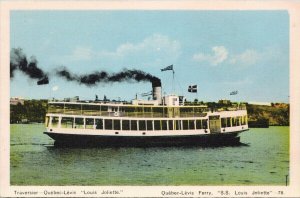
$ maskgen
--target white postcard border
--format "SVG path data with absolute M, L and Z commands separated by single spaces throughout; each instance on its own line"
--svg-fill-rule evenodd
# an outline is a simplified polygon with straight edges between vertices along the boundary
M 260 191 L 272 191 L 272 195 L 258 195 L 255 197 L 295 197 L 300 196 L 300 190 L 299 186 L 300 180 L 300 122 L 299 124 L 300 115 L 300 76 L 299 66 L 300 60 L 300 3 L 295 1 L 284 1 L 279 1 L 0 1 L 0 41 L 1 45 L 0 54 L 0 88 L 1 92 L 0 97 L 0 109 L 1 113 L 0 126 L 0 166 L 1 170 L 0 187 L 0 196 L 11 197 L 56 197 L 60 196 L 73 197 L 132 197 L 223 197 L 230 197 L 225 195 L 221 195 L 218 191 L 246 191 L 250 193 L 255 190 Z M 288 11 L 290 19 L 290 176 L 290 186 L 11 186 L 9 182 L 9 150 L 10 146 L 9 141 L 9 103 L 10 91 L 9 68 L 10 38 L 9 13 L 13 10 L 233 10 L 284 10 Z M 100 194 L 104 190 L 120 192 L 120 194 Z M 81 193 L 84 191 L 100 191 L 97 195 Z M 213 196 L 198 193 L 200 192 L 214 192 Z M 47 194 L 46 191 L 53 192 L 60 192 L 63 194 Z M 70 192 L 74 191 L 78 194 L 64 194 L 65 191 Z M 186 192 L 186 195 L 176 195 L 176 192 Z M 28 194 L 17 194 L 17 192 L 28 192 Z M 174 192 L 174 194 L 166 194 L 166 192 Z M 240 197 L 231 193 L 230 198 L 231 196 Z M 276 192 L 283 191 L 281 195 Z M 37 190 L 38 194 L 34 194 Z

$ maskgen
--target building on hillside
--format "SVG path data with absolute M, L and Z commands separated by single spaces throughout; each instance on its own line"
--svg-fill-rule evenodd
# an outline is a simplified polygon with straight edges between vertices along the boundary
M 222 99 L 218 101 L 219 104 L 223 104 L 227 105 L 231 104 L 231 101 L 226 99 Z
M 10 100 L 10 105 L 17 105 L 19 102 L 21 105 L 25 105 L 24 104 L 25 99 L 20 97 L 11 97 Z
M 79 96 L 76 96 L 72 98 L 64 98 L 64 101 L 67 102 L 78 102 L 79 100 Z

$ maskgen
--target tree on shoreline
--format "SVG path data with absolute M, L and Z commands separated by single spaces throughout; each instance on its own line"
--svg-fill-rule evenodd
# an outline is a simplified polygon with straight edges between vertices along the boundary
M 255 123 L 256 121 L 259 125 L 259 122 L 266 122 L 270 125 L 285 126 L 289 126 L 289 105 L 281 103 L 271 103 L 274 105 L 269 106 L 246 104 L 246 106 L 248 113 L 248 120 Z M 20 123 L 29 122 L 27 123 L 36 122 L 40 123 L 44 122 L 47 109 L 47 100 L 25 100 L 23 106 L 20 102 L 16 105 L 10 105 L 10 123 Z M 221 108 L 228 107 L 232 105 L 238 105 L 236 104 L 223 104 L 212 102 L 205 103 L 201 101 L 196 100 L 192 102 L 187 102 L 187 104 L 196 105 L 206 105 L 210 108 L 215 110 Z

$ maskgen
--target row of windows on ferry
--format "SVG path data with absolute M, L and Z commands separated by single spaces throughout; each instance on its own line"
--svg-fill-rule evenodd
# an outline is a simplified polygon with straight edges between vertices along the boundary
M 221 118 L 221 126 L 222 128 L 231 127 L 244 125 L 248 124 L 248 121 L 247 116 L 239 116 L 235 117 L 231 117 Z
M 186 120 L 129 120 L 107 119 L 81 118 L 65 117 L 61 117 L 60 128 L 75 128 L 82 129 L 119 130 L 180 130 L 184 130 L 207 129 L 208 127 L 208 119 Z M 243 125 L 247 124 L 247 120 L 246 116 L 238 116 L 240 117 L 226 118 L 221 118 L 221 127 L 223 128 Z M 46 122 L 47 127 L 51 126 L 52 127 L 59 127 L 59 117 L 52 117 L 50 126 L 50 122 L 49 117 L 47 117 Z
M 49 113 L 77 114 L 83 115 L 102 116 L 128 116 L 133 117 L 137 116 L 150 117 L 174 117 L 178 116 L 182 117 L 195 116 L 206 116 L 205 112 L 209 110 L 205 107 L 171 107 L 149 106 L 114 106 L 96 105 L 74 104 L 50 104 L 48 110 Z

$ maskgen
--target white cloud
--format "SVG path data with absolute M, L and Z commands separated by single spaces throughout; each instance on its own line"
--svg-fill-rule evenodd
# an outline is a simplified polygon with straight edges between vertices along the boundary
M 262 57 L 261 54 L 256 51 L 252 49 L 248 49 L 243 52 L 239 54 L 233 55 L 230 58 L 229 63 L 234 64 L 240 64 L 241 66 L 245 65 L 247 66 L 256 64 Z
M 200 53 L 196 54 L 193 55 L 193 60 L 200 62 L 207 62 L 212 65 L 215 66 L 225 61 L 228 57 L 228 50 L 223 46 L 215 46 L 211 48 L 213 53 L 209 54 Z
M 76 47 L 73 51 L 71 55 L 67 57 L 73 60 L 88 60 L 92 59 L 95 54 L 92 50 L 92 49 L 85 47 L 83 47 L 79 46 L 81 47 Z
M 115 50 L 111 51 L 104 50 L 100 51 L 95 51 L 90 48 L 82 47 L 76 47 L 73 51 L 71 55 L 67 56 L 70 60 L 74 61 L 79 60 L 90 60 L 95 59 L 108 62 L 112 61 L 122 63 L 126 63 L 130 64 L 134 61 L 138 64 L 146 63 L 160 62 L 166 64 L 172 64 L 172 61 L 176 60 L 179 56 L 181 52 L 181 46 L 179 42 L 171 39 L 167 36 L 158 34 L 153 34 L 140 42 L 134 43 L 124 43 L 119 45 Z
M 171 40 L 168 36 L 157 34 L 155 34 L 151 36 L 146 38 L 141 42 L 137 43 L 128 43 L 122 44 L 113 52 L 103 51 L 97 54 L 100 56 L 111 56 L 116 58 L 121 57 L 125 57 L 129 55 L 131 56 L 134 55 L 146 55 L 144 54 L 150 55 L 150 56 L 154 54 L 160 56 L 158 55 L 165 54 L 169 54 L 170 56 L 177 57 L 179 56 L 181 47 L 179 42 L 175 40 Z
M 213 66 L 220 65 L 218 64 L 224 63 L 228 63 L 232 65 L 245 66 L 255 65 L 256 64 L 260 61 L 272 59 L 274 59 L 274 55 L 277 51 L 273 49 L 267 49 L 264 51 L 259 51 L 252 49 L 247 49 L 239 53 L 234 54 L 230 54 L 227 49 L 223 46 L 214 46 L 216 47 L 212 47 L 212 53 L 210 54 L 206 54 L 202 53 L 194 54 L 193 59 L 194 60 L 198 62 L 206 62 Z
M 58 85 L 52 87 L 53 92 L 54 91 L 56 91 L 60 88 L 57 86 Z

